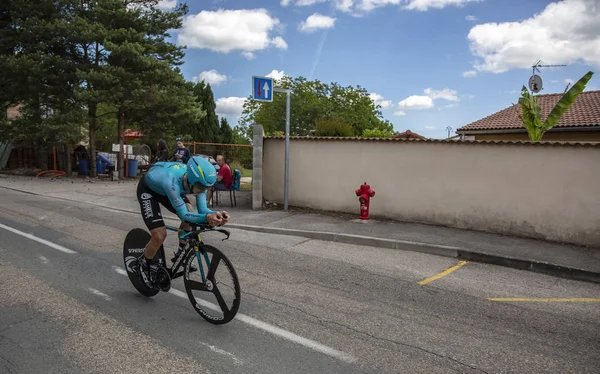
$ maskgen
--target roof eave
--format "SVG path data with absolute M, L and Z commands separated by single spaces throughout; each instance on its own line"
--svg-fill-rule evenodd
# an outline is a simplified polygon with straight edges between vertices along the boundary
M 499 134 L 505 134 L 526 133 L 526 128 L 511 128 L 509 129 L 476 129 L 470 130 L 458 129 L 457 133 L 461 135 L 476 135 Z M 555 127 L 547 131 L 552 133 L 567 132 L 589 132 L 600 131 L 600 123 L 595 125 L 583 126 L 561 127 Z

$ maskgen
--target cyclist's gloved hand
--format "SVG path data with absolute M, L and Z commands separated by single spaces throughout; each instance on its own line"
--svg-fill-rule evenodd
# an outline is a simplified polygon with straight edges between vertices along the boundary
M 222 213 L 221 211 L 222 221 L 222 225 L 224 225 L 229 221 L 230 217 L 230 216 L 227 211 L 223 211 Z
M 222 218 L 220 214 L 218 213 L 214 214 L 208 214 L 206 215 L 207 223 L 211 226 L 220 226 L 222 222 Z

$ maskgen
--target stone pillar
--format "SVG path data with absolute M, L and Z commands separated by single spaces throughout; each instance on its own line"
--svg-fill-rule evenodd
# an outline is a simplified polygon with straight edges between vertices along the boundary
M 263 203 L 263 190 L 262 185 L 263 177 L 263 141 L 264 133 L 263 126 L 255 123 L 253 129 L 253 161 L 252 184 L 253 188 L 252 193 L 252 210 L 258 210 L 262 209 Z

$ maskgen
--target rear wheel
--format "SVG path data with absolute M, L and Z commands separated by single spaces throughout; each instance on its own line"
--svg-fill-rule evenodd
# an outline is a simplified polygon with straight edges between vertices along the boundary
M 199 251 L 190 250 L 186 256 L 184 267 L 184 283 L 188 297 L 195 310 L 205 319 L 211 323 L 219 325 L 227 323 L 235 317 L 239 308 L 241 295 L 239 283 L 234 267 L 226 256 L 219 250 L 212 246 L 204 244 L 199 247 Z M 189 271 L 192 265 L 196 266 L 199 270 Z
M 152 236 L 147 231 L 140 228 L 135 228 L 128 233 L 125 239 L 123 249 L 123 258 L 126 271 L 129 279 L 138 292 L 145 296 L 150 297 L 155 296 L 160 290 L 147 287 L 140 278 L 136 270 L 137 258 L 143 254 L 145 246 Z M 154 261 L 158 262 L 162 255 L 163 247 L 161 247 L 154 257 Z

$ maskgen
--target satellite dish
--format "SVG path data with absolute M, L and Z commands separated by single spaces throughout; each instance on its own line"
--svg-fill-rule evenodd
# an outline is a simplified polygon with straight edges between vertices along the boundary
M 536 93 L 540 92 L 543 88 L 543 83 L 541 77 L 535 74 L 530 77 L 529 82 L 529 86 L 530 90 L 534 93 Z

